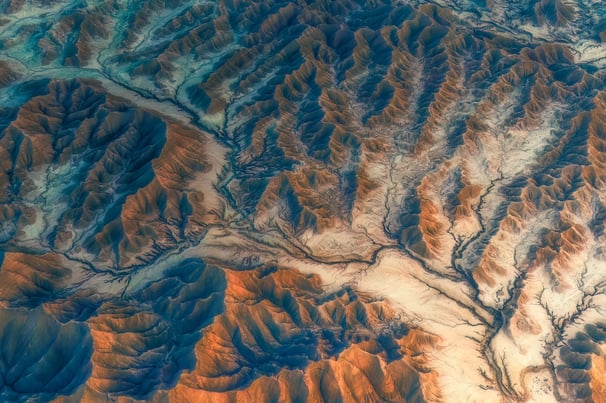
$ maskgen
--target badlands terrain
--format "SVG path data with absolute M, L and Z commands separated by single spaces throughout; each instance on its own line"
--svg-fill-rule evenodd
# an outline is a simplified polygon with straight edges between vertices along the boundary
M 0 0 L 0 401 L 13 402 L 562 402 L 606 402 L 606 4 L 598 0 L 297 0 L 145 0 Z

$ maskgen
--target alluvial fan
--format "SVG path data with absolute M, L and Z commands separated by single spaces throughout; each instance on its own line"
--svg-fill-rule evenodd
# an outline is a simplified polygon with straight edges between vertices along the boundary
M 0 0 L 0 401 L 22 402 L 278 402 L 606 402 L 606 3 L 593 0 L 415 0 L 411 1 L 319 0 L 161 0 Z

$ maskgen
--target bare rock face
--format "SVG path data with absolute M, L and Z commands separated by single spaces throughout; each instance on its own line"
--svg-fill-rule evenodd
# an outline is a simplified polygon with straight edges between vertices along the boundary
M 138 1 L 0 0 L 0 401 L 305 402 L 466 402 L 603 402 L 606 397 L 606 255 L 604 250 L 606 210 L 606 5 L 580 0 L 300 1 Z

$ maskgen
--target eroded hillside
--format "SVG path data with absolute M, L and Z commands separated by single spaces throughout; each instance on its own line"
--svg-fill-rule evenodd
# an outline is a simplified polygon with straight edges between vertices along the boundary
M 605 401 L 606 339 L 606 261 L 604 223 L 606 216 L 606 6 L 584 0 L 424 2 L 340 1 L 65 1 L 0 1 L 0 401 L 266 401 L 515 402 Z

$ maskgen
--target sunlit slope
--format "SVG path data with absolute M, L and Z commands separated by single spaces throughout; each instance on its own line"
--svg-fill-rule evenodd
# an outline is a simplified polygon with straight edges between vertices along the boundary
M 603 398 L 605 273 L 606 163 L 605 7 L 598 1 L 530 1 L 395 2 L 329 1 L 190 2 L 177 0 L 140 2 L 72 2 L 4 1 L 0 5 L 0 320 L 5 323 L 0 392 L 5 400 L 56 399 L 95 401 L 123 398 L 163 401 L 597 401 Z M 32 326 L 46 330 L 26 345 L 21 340 Z M 76 344 L 71 360 L 55 359 Z

